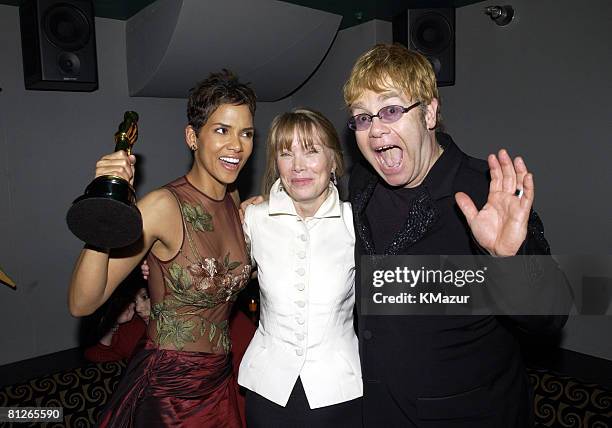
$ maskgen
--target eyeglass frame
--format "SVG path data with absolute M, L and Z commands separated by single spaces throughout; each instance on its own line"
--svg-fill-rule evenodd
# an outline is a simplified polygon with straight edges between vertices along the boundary
M 371 115 L 367 113 L 361 113 L 353 116 L 348 120 L 347 124 L 348 128 L 353 131 L 358 132 L 356 124 L 356 117 L 365 115 L 365 116 L 369 117 L 369 127 L 358 131 L 365 131 L 371 128 L 373 119 L 374 117 L 378 117 L 383 123 L 394 123 L 400 120 L 402 116 L 421 104 L 421 101 L 418 101 L 407 107 L 399 105 L 391 105 L 383 107 L 374 115 Z M 384 121 L 380 115 L 381 111 L 392 107 L 397 107 L 402 109 L 402 114 L 396 120 L 389 122 Z M 353 124 L 354 128 L 351 126 Z

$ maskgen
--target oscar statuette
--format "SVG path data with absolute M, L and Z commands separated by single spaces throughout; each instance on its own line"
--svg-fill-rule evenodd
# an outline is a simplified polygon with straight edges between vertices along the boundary
M 75 200 L 67 214 L 67 221 L 69 229 L 80 239 L 89 245 L 101 248 L 119 248 L 132 244 L 142 236 L 142 217 L 136 205 L 136 195 L 133 186 L 127 181 L 117 176 L 107 175 L 95 178 L 87 187 L 84 194 Z M 133 111 L 127 111 L 115 135 L 115 151 L 124 150 L 129 155 L 138 137 L 138 114 Z

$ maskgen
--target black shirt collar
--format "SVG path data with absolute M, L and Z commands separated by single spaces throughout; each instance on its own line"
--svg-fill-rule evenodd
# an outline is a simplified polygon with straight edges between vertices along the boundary
M 454 195 L 453 183 L 456 175 L 463 160 L 466 156 L 456 145 L 452 139 L 447 133 L 436 132 L 436 140 L 444 150 L 441 155 L 434 164 L 420 186 L 425 187 L 431 198 L 435 200 Z M 377 183 L 384 183 L 384 181 L 367 161 L 363 160 L 361 166 L 365 169 L 367 177 L 362 188 L 352 196 L 352 202 L 356 213 L 363 214 L 369 200 L 373 193 Z
M 423 181 L 422 186 L 426 187 L 432 199 L 437 200 L 448 196 L 452 196 L 454 192 L 453 187 L 453 182 L 461 164 L 462 159 L 465 155 L 461 151 L 456 145 L 448 134 L 439 132 L 435 134 L 437 141 L 444 150 L 441 155 L 434 164 Z

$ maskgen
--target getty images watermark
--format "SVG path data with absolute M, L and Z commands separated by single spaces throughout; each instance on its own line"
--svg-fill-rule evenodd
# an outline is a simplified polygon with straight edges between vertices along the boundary
M 402 285 L 411 289 L 431 284 L 460 287 L 484 284 L 486 279 L 485 274 L 487 267 L 478 270 L 428 269 L 423 266 L 415 269 L 404 266 L 396 266 L 394 270 L 377 269 L 372 272 L 372 284 L 375 289 L 390 284 Z M 467 304 L 471 296 L 464 294 L 446 294 L 441 291 L 424 291 L 400 292 L 396 294 L 387 295 L 382 291 L 375 291 L 372 297 L 374 304 L 413 304 L 417 303 L 422 304 L 438 303 L 451 304 Z
M 362 314 L 368 315 L 564 315 L 573 313 L 590 314 L 612 314 L 612 256 L 572 256 L 524 255 L 502 258 L 487 256 L 426 255 L 422 256 L 363 256 L 360 273 L 359 294 Z

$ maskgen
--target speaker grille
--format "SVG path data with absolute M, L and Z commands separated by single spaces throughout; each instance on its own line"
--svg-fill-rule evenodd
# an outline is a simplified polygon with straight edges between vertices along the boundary
M 65 3 L 61 3 L 52 6 L 44 12 L 43 23 L 44 33 L 48 41 L 59 48 L 68 51 L 77 51 L 87 44 L 91 36 L 89 23 L 85 14 L 77 7 Z
M 58 57 L 58 65 L 62 73 L 63 73 L 69 76 L 75 76 L 79 74 L 80 68 L 80 60 L 78 56 L 73 53 L 69 52 L 62 52 Z
M 417 19 L 411 29 L 411 37 L 414 47 L 422 53 L 431 55 L 440 53 L 449 47 L 453 39 L 452 27 L 446 18 L 440 14 L 436 13 L 427 13 Z
M 92 0 L 22 0 L 19 10 L 25 88 L 29 90 L 90 91 L 98 89 L 98 80 L 95 35 L 95 21 Z
M 407 9 L 393 17 L 393 41 L 403 44 L 410 49 L 420 52 L 428 59 L 432 66 L 436 76 L 437 86 L 443 86 L 454 85 L 455 81 L 455 8 L 417 8 L 415 9 Z

